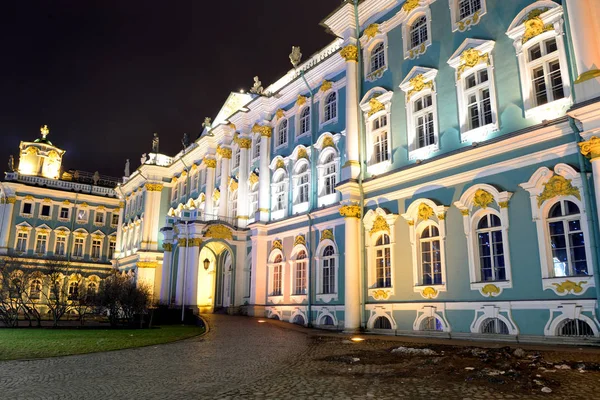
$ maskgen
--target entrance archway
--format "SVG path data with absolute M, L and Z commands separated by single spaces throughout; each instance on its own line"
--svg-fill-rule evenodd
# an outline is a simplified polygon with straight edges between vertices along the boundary
M 235 268 L 235 254 L 229 245 L 224 241 L 215 239 L 205 242 L 201 248 L 199 259 L 198 289 L 197 296 L 198 306 L 201 313 L 210 313 L 228 309 L 234 306 Z

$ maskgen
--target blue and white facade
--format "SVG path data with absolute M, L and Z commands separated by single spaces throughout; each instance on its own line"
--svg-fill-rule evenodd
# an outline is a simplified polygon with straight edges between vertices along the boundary
M 155 297 L 165 303 L 207 311 L 219 308 L 303 324 L 349 330 L 362 328 L 395 333 L 532 340 L 563 337 L 599 337 L 598 304 L 599 269 L 598 170 L 600 111 L 600 3 L 593 0 L 365 0 L 356 5 L 344 3 L 322 22 L 338 38 L 264 90 L 258 82 L 249 94 L 233 92 L 214 121 L 206 120 L 201 137 L 173 158 L 153 152 L 120 188 L 126 201 L 123 221 L 117 234 L 116 263 L 120 269 L 136 271 L 138 278 L 153 285 Z

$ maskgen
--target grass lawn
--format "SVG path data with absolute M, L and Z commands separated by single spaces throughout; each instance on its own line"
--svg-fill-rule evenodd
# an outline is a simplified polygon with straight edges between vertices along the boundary
M 14 329 L 6 328 L 0 329 L 0 360 L 28 359 L 89 353 L 137 347 L 166 343 L 196 336 L 204 332 L 204 328 L 193 326 L 165 326 L 159 328 L 134 330 L 124 329 L 80 329 L 18 328 Z

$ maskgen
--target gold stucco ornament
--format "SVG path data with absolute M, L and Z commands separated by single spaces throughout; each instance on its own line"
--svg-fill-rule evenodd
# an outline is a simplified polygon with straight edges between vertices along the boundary
M 368 113 L 368 116 L 372 116 L 376 113 L 385 109 L 385 106 L 376 98 L 371 98 L 369 101 L 369 105 L 370 109 Z
M 321 85 L 320 90 L 322 92 L 326 92 L 332 88 L 333 84 L 331 81 L 325 80 L 324 80 Z
M 556 291 L 559 293 L 573 293 L 575 294 L 582 293 L 584 289 L 583 289 L 582 285 L 587 283 L 587 281 L 581 281 L 577 283 L 573 282 L 569 280 L 565 280 L 567 281 L 560 283 L 553 283 L 554 286 L 556 286 Z
M 285 169 L 285 164 L 283 160 L 284 159 L 279 158 L 276 163 L 276 169 Z
M 481 290 L 482 294 L 489 297 L 493 297 L 499 295 L 501 291 L 499 287 L 493 284 L 486 284 Z
M 473 200 L 473 204 L 484 209 L 488 207 L 490 204 L 494 202 L 494 198 L 492 194 L 488 192 L 483 189 L 478 189 L 475 193 Z
M 250 149 L 252 144 L 252 140 L 249 138 L 238 138 L 237 141 L 237 143 L 240 149 Z
M 480 11 L 478 10 L 470 17 L 466 18 L 463 20 L 458 22 L 457 24 L 458 30 L 462 32 L 466 30 L 468 28 L 472 26 L 477 24 L 480 20 L 481 16 L 480 15 Z
M 306 105 L 307 98 L 305 96 L 299 95 L 296 102 L 296 105 L 299 106 L 299 107 L 304 105 L 305 103 Z
M 420 0 L 405 0 L 407 1 L 403 4 L 402 9 L 404 12 L 409 13 L 414 9 L 419 6 L 419 4 Z
M 579 143 L 580 150 L 581 154 L 591 159 L 595 159 L 596 157 L 600 156 L 600 138 L 596 137 L 597 136 L 592 136 L 588 141 Z
M 374 38 L 379 33 L 379 24 L 373 23 L 374 24 L 370 24 L 364 31 L 365 36 L 369 38 L 370 39 Z
M 168 252 L 172 252 L 173 245 L 170 243 L 163 243 L 163 245 L 162 246 L 164 251 Z
M 360 218 L 361 216 L 361 209 L 359 205 L 349 204 L 351 205 L 345 205 L 341 207 L 339 211 L 341 216 L 348 218 Z
M 385 232 L 390 233 L 390 228 L 387 222 L 383 216 L 379 215 L 378 215 L 376 219 L 375 219 L 372 227 L 369 234 L 373 235 L 375 233 L 384 231 Z
M 575 197 L 579 200 L 581 199 L 579 188 L 573 186 L 570 179 L 567 179 L 560 175 L 555 175 L 547 181 L 544 185 L 544 190 L 537 198 L 539 207 L 544 201 L 553 198 L 557 196 L 569 196 L 571 195 Z
M 254 172 L 252 172 L 249 176 L 248 180 L 251 186 L 259 182 L 259 176 Z
M 238 181 L 232 177 L 229 182 L 229 188 L 231 192 L 235 192 L 238 188 Z
M 281 108 L 276 111 L 276 118 L 277 120 L 285 116 L 285 111 Z
M 294 246 L 301 245 L 306 245 L 306 240 L 304 236 L 302 235 L 297 235 L 294 241 Z
M 340 54 L 345 60 L 347 62 L 353 61 L 354 62 L 358 62 L 358 50 L 357 46 L 350 44 L 343 48 L 340 52 Z
M 146 183 L 145 186 L 146 190 L 150 192 L 159 192 L 163 190 L 164 185 L 159 183 Z
M 413 89 L 410 90 L 407 95 L 407 98 L 410 99 L 412 95 L 413 95 L 421 91 L 426 88 L 433 88 L 433 82 L 431 81 L 425 82 L 425 78 L 424 78 L 423 74 L 419 74 L 412 78 L 409 82 Z
M 254 124 L 254 125 L 252 129 L 252 133 L 258 133 L 262 136 L 270 138 L 272 134 L 272 129 L 269 125 L 264 125 Z
M 216 150 L 217 154 L 226 159 L 231 159 L 232 157 L 232 152 L 231 148 L 225 147 L 221 147 L 223 146 L 219 145 Z
M 220 191 L 219 189 L 215 189 L 213 193 L 213 199 L 214 201 L 218 201 L 220 198 Z
M 274 240 L 272 244 L 271 251 L 272 251 L 276 249 L 283 251 L 283 245 L 281 241 L 282 240 Z
M 323 141 L 322 148 L 331 147 L 335 147 L 335 144 L 333 138 L 330 136 L 328 135 L 324 137 Z
M 550 9 L 548 8 L 537 8 L 539 9 L 532 10 L 527 16 L 524 22 L 525 30 L 524 37 L 523 35 L 522 43 L 525 43 L 529 40 L 545 32 L 553 29 L 552 24 L 544 25 L 543 21 L 539 16 Z
M 216 159 L 208 158 L 205 157 L 204 160 L 204 164 L 205 164 L 207 168 L 216 168 Z
M 421 293 L 422 297 L 426 298 L 427 299 L 431 299 L 437 297 L 438 293 L 438 290 L 432 287 L 425 287 Z
M 141 269 L 150 268 L 150 269 L 154 269 L 158 267 L 158 262 L 154 261 L 141 261 L 137 262 L 137 267 Z
M 419 204 L 418 213 L 418 218 L 422 220 L 426 220 L 433 216 L 434 212 L 432 208 L 428 205 L 424 203 Z
M 326 229 L 321 232 L 320 241 L 327 240 L 332 240 L 333 242 L 334 238 L 333 233 L 331 229 Z
M 309 158 L 307 152 L 308 151 L 304 148 L 300 148 L 298 151 L 297 159 L 307 159 Z
M 204 234 L 204 238 L 225 239 L 232 240 L 232 233 L 230 229 L 224 225 L 218 224 L 209 226 Z
M 460 65 L 457 70 L 457 78 L 460 79 L 463 73 L 466 69 L 471 68 L 481 63 L 490 64 L 489 54 L 483 54 L 476 49 L 471 48 L 464 51 L 460 56 Z
M 390 296 L 390 292 L 386 290 L 380 289 L 378 289 L 372 292 L 372 297 L 376 300 L 387 300 Z

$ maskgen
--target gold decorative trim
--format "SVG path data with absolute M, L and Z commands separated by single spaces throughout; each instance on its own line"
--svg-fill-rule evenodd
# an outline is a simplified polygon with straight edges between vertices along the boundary
M 216 225 L 210 225 L 204 234 L 204 238 L 222 239 L 226 239 L 231 240 L 233 239 L 231 230 L 224 225 L 218 224 Z
M 307 150 L 304 148 L 299 148 L 297 155 L 297 159 L 306 159 L 310 158 L 308 156 Z
M 587 141 L 579 143 L 580 150 L 581 154 L 593 160 L 600 156 L 600 138 L 596 137 L 597 136 L 593 136 Z
M 414 220 L 411 220 L 407 221 L 407 222 L 409 226 L 413 226 L 415 225 L 415 221 Z
M 306 240 L 304 236 L 302 235 L 297 235 L 294 241 L 294 246 L 301 245 L 306 245 Z
M 402 9 L 404 12 L 409 13 L 417 7 L 419 6 L 420 0 L 405 0 L 407 1 L 403 4 Z
M 494 198 L 492 194 L 483 189 L 478 189 L 475 193 L 473 200 L 473 204 L 484 209 L 485 209 L 491 204 L 494 202 Z
M 332 88 L 333 84 L 333 82 L 326 80 L 324 80 L 321 85 L 319 90 L 322 92 L 326 92 Z
M 270 126 L 264 125 L 255 124 L 252 129 L 252 133 L 258 133 L 262 136 L 269 138 L 271 137 L 272 133 L 272 129 Z
M 340 51 L 340 55 L 344 58 L 346 62 L 358 62 L 358 50 L 357 46 L 350 44 L 349 44 Z
M 279 158 L 276 163 L 276 169 L 280 169 L 281 168 L 285 169 L 285 164 L 283 160 L 284 159 Z
M 583 73 L 576 79 L 574 83 L 577 84 L 600 77 L 600 69 L 593 69 Z
M 322 231 L 320 237 L 320 241 L 326 240 L 330 240 L 334 241 L 334 237 L 333 232 L 331 229 L 326 229 Z
M 479 22 L 481 17 L 480 13 L 480 9 L 471 16 L 457 23 L 458 29 L 460 32 L 464 32 L 468 27 L 476 25 Z
M 410 85 L 414 89 L 412 89 L 408 92 L 407 97 L 408 100 L 415 94 L 427 88 L 433 89 L 433 81 L 431 81 L 425 82 L 425 78 L 424 78 L 423 74 L 418 74 L 413 78 L 409 81 Z
M 460 56 L 460 65 L 457 70 L 457 80 L 460 79 L 463 73 L 466 69 L 471 68 L 479 64 L 485 62 L 488 66 L 490 63 L 489 54 L 481 54 L 481 52 L 473 48 L 471 48 L 464 51 Z
M 498 295 L 501 293 L 501 289 L 497 286 L 493 284 L 486 284 L 481 290 L 482 294 L 488 297 L 493 297 Z
M 15 196 L 9 196 L 11 197 L 7 197 L 6 200 L 8 204 L 15 204 L 17 199 Z
M 213 195 L 213 197 L 212 195 L 214 201 L 218 201 L 220 198 L 220 191 L 218 188 L 214 190 Z
M 425 203 L 420 203 L 418 209 L 418 218 L 421 220 L 427 220 L 431 217 L 435 215 L 434 210 L 430 206 Z
M 379 215 L 378 215 L 374 221 L 372 228 L 369 233 L 372 235 L 375 233 L 383 231 L 387 233 L 388 234 L 390 234 L 390 229 L 389 225 L 383 216 Z
M 274 240 L 272 244 L 271 251 L 271 252 L 276 249 L 283 251 L 283 246 L 281 240 Z
M 469 210 L 467 209 L 463 209 L 462 208 L 461 213 L 464 216 L 468 216 L 469 214 Z
M 543 33 L 554 29 L 553 25 L 551 24 L 544 25 L 543 20 L 539 16 L 545 12 L 549 10 L 549 8 L 540 8 L 533 10 L 527 15 L 526 19 L 523 23 L 525 27 L 525 32 L 522 41 L 523 44 L 535 37 Z
M 507 201 L 503 202 L 499 202 L 499 206 L 502 208 L 508 208 L 509 202 Z
M 181 238 L 179 239 L 178 240 L 178 246 L 181 247 L 187 247 L 187 240 L 185 238 Z
M 216 151 L 218 155 L 225 159 L 231 159 L 232 157 L 232 152 L 231 148 L 225 147 L 220 146 L 222 145 L 218 145 Z
M 238 181 L 231 177 L 229 183 L 229 188 L 231 192 L 235 192 L 238 188 Z
M 349 204 L 351 205 L 345 205 L 341 207 L 340 206 L 339 212 L 342 217 L 349 218 L 361 218 L 362 211 L 359 205 Z
M 163 243 L 162 247 L 165 252 L 172 252 L 173 246 L 171 243 Z
M 440 292 L 436 289 L 432 287 L 427 287 L 422 290 L 421 294 L 423 298 L 430 299 L 436 298 L 439 293 Z
M 259 212 L 263 212 L 267 213 L 271 211 L 270 210 L 265 208 L 259 208 L 258 210 Z
M 248 181 L 251 186 L 259 182 L 259 177 L 255 172 L 251 172 L 249 176 Z
M 204 162 L 207 168 L 216 168 L 216 167 L 217 162 L 216 159 L 210 158 L 206 158 L 205 156 L 204 161 Z
M 237 129 L 235 124 L 233 123 L 229 123 L 227 126 L 234 131 L 238 130 Z
M 330 136 L 328 135 L 324 137 L 323 141 L 322 148 L 331 147 L 335 147 L 334 139 Z
M 164 187 L 164 185 L 160 183 L 147 183 L 146 182 L 145 187 L 148 192 L 161 192 Z
M 190 238 L 192 239 L 188 239 L 187 246 L 188 247 L 199 247 L 201 246 L 203 242 L 202 239 L 198 238 Z
M 296 102 L 296 105 L 300 107 L 306 104 L 307 98 L 307 97 L 300 95 L 299 95 Z
M 158 267 L 158 262 L 154 261 L 141 261 L 137 262 L 137 267 L 141 269 L 154 269 Z
M 364 35 L 368 38 L 371 39 L 375 37 L 379 32 L 380 34 L 379 28 L 379 24 L 373 23 L 374 24 L 370 24 L 364 31 Z
M 587 283 L 587 281 L 581 281 L 577 283 L 574 282 L 569 280 L 567 280 L 563 282 L 559 284 L 560 283 L 553 283 L 554 286 L 556 286 L 556 292 L 559 293 L 572 293 L 574 294 L 581 293 L 585 290 L 582 286 L 582 285 Z
M 389 299 L 390 295 L 391 294 L 389 290 L 379 289 L 372 291 L 371 296 L 376 300 L 385 300 Z
M 544 189 L 542 193 L 537 197 L 539 207 L 542 203 L 547 200 L 559 196 L 567 196 L 571 195 L 576 197 L 579 201 L 581 198 L 579 188 L 572 186 L 571 180 L 567 179 L 560 175 L 554 175 L 549 181 L 544 184 Z
M 277 110 L 275 116 L 276 114 L 276 119 L 278 120 L 284 117 L 285 115 L 285 111 L 281 108 Z
M 241 149 L 250 149 L 252 144 L 252 140 L 249 138 L 242 138 L 237 140 L 238 145 L 240 148 Z
M 369 117 L 380 111 L 385 110 L 385 106 L 377 99 L 372 97 L 369 101 L 369 105 L 370 109 L 368 113 Z

